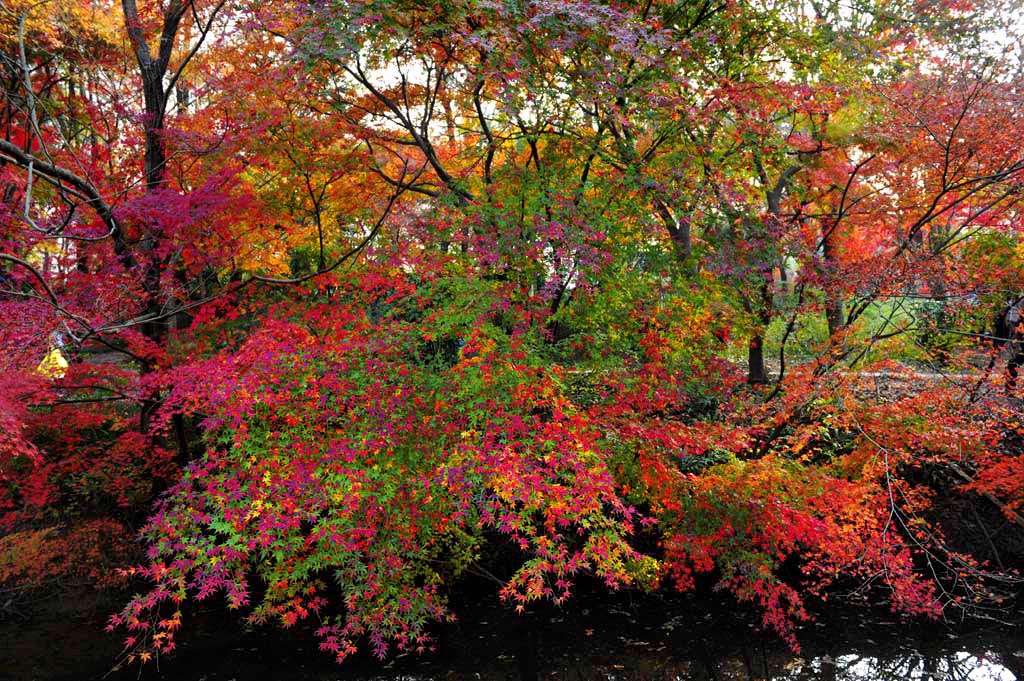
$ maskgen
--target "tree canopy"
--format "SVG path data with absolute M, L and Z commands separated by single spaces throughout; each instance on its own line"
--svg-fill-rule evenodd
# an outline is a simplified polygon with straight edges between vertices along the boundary
M 14 559 L 0 563 L 0 582 L 44 583 L 62 570 L 145 589 L 112 618 L 135 660 L 170 651 L 192 603 L 217 595 L 253 622 L 317 622 L 323 648 L 341 660 L 365 643 L 377 654 L 425 647 L 431 622 L 448 617 L 447 595 L 468 577 L 484 578 L 513 609 L 570 598 L 581 579 L 619 588 L 692 590 L 714 585 L 759 608 L 765 626 L 798 647 L 794 627 L 830 599 L 885 600 L 906 617 L 988 613 L 1015 592 L 1014 560 L 990 535 L 1024 530 L 1024 419 L 1015 369 L 1022 361 L 1024 71 L 1013 7 L 983 0 L 825 2 L 778 0 L 121 0 L 8 0 L 0 12 L 0 317 L 0 529 Z M 76 563 L 51 559 L 67 541 L 91 546 Z M 146 555 L 132 554 L 134 532 L 145 538 Z M 977 523 L 949 512 L 968 503 Z

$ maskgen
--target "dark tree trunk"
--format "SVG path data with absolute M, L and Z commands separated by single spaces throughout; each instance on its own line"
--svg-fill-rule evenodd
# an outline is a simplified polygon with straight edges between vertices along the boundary
M 747 383 L 751 385 L 760 385 L 768 382 L 767 373 L 765 362 L 764 335 L 773 315 L 773 299 L 772 290 L 773 282 L 769 277 L 759 282 L 756 298 L 753 305 L 749 303 L 744 304 L 748 312 L 756 312 L 759 325 L 758 329 L 751 337 L 748 348 L 748 370 Z
M 146 192 L 151 193 L 159 189 L 166 181 L 166 150 L 163 136 L 167 99 L 164 83 L 179 26 L 188 5 L 180 0 L 170 0 L 163 12 L 163 21 L 155 56 L 147 42 L 135 0 L 122 0 L 126 29 L 138 64 L 142 85 L 145 113 L 143 121 L 145 142 L 144 159 L 144 175 Z M 141 325 L 140 332 L 155 345 L 161 345 L 167 333 L 167 323 L 162 317 L 162 278 L 165 265 L 159 253 L 159 246 L 163 236 L 154 226 L 141 225 L 144 231 L 138 247 L 141 266 L 145 268 L 142 281 L 145 298 L 144 313 L 148 320 Z M 141 397 L 139 427 L 142 433 L 148 432 L 160 401 L 158 391 L 149 391 Z M 151 372 L 153 367 L 149 361 L 143 361 L 140 369 L 143 374 Z
M 825 313 L 830 337 L 841 331 L 845 326 L 842 296 L 834 287 L 829 287 L 826 293 Z M 822 251 L 826 267 L 830 278 L 835 278 L 838 268 L 838 262 L 831 233 L 822 236 Z
M 748 351 L 748 361 L 749 367 L 747 380 L 748 384 L 755 385 L 767 383 L 767 373 L 764 358 L 764 337 L 760 334 L 756 334 L 750 339 Z
M 827 298 L 825 309 L 826 320 L 830 337 L 842 330 L 845 326 L 844 315 L 841 297 L 829 291 Z

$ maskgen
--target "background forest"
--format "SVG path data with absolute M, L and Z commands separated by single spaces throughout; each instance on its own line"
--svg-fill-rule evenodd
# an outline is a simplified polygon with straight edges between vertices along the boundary
M 324 650 L 342 660 L 362 645 L 379 655 L 424 647 L 431 623 L 449 617 L 448 598 L 469 577 L 486 579 L 510 609 L 569 599 L 582 579 L 614 589 L 722 589 L 759 609 L 763 625 L 796 647 L 795 625 L 839 601 L 885 602 L 904 616 L 992 617 L 1017 597 L 1024 546 L 1024 416 L 1014 368 L 1023 359 L 1016 304 L 1024 294 L 1024 70 L 1015 2 L 876 0 L 3 0 L 0 24 L 0 607 L 19 610 L 69 584 L 138 591 L 112 619 L 134 661 L 170 651 L 195 602 L 216 597 L 251 621 L 315 627 Z

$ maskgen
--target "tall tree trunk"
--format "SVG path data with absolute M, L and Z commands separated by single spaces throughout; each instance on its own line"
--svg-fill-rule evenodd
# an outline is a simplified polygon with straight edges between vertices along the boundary
M 767 373 L 764 358 L 764 339 L 762 333 L 755 333 L 750 340 L 748 350 L 748 372 L 747 383 L 751 385 L 767 384 Z
M 825 313 L 829 336 L 833 337 L 845 327 L 842 295 L 831 286 L 826 289 Z M 839 267 L 838 259 L 835 250 L 832 234 L 823 234 L 822 239 L 822 252 L 826 268 L 830 279 L 834 280 Z
M 755 312 L 760 326 L 750 339 L 748 350 L 748 369 L 747 382 L 751 385 L 766 384 L 768 379 L 765 363 L 764 334 L 772 319 L 775 302 L 773 293 L 774 283 L 770 268 L 767 275 L 757 284 L 756 298 L 752 305 L 745 303 L 748 313 Z M 767 173 L 759 157 L 756 161 L 756 169 L 762 184 L 766 187 L 765 198 L 769 220 L 772 226 L 779 226 L 781 219 L 781 202 L 789 187 L 791 180 L 803 166 L 797 164 L 787 167 L 779 176 L 774 185 L 770 185 Z
M 749 341 L 748 350 L 748 368 L 747 383 L 751 385 L 760 385 L 768 382 L 768 376 L 765 363 L 764 338 L 765 331 L 773 316 L 773 306 L 772 283 L 771 279 L 764 279 L 757 287 L 757 297 L 753 304 L 746 303 L 747 311 L 756 313 L 759 326 Z
M 157 45 L 157 53 L 153 54 L 145 36 L 135 0 L 122 0 L 126 30 L 134 52 L 141 77 L 145 114 L 143 118 L 144 136 L 144 174 L 146 193 L 153 193 L 165 184 L 167 175 L 164 130 L 167 96 L 164 83 L 178 30 L 188 4 L 179 0 L 171 0 L 164 9 L 162 26 Z M 143 268 L 144 314 L 149 319 L 140 326 L 141 333 L 156 346 L 162 345 L 167 331 L 167 323 L 162 317 L 162 283 L 164 264 L 159 253 L 159 246 L 164 236 L 155 225 L 147 225 L 138 246 L 140 263 Z M 142 433 L 148 432 L 159 403 L 159 393 L 153 389 L 141 397 L 139 427 Z M 151 373 L 155 367 L 148 360 L 144 360 L 140 369 L 143 374 Z

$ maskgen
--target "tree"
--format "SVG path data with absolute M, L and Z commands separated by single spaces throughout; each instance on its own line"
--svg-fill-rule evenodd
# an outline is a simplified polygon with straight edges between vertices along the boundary
M 0 443 L 6 525 L 38 545 L 38 524 L 116 520 L 133 526 L 158 492 L 166 490 L 144 527 L 150 554 L 132 573 L 153 585 L 112 620 L 130 630 L 130 655 L 171 651 L 190 602 L 221 593 L 252 620 L 293 624 L 319 613 L 323 648 L 343 659 L 365 635 L 376 653 L 425 646 L 429 621 L 447 616 L 444 592 L 467 576 L 484 576 L 516 610 L 541 599 L 562 603 L 585 573 L 612 587 L 695 589 L 701 574 L 762 609 L 763 623 L 797 646 L 791 627 L 841 587 L 915 616 L 1004 598 L 1007 581 L 946 535 L 936 498 L 973 491 L 1015 515 L 1019 499 L 1012 433 L 1018 409 L 997 393 L 969 328 L 1021 284 L 1017 253 L 1023 161 L 1017 149 L 1019 74 L 1009 62 L 986 62 L 950 28 L 977 20 L 963 5 L 865 4 L 854 13 L 835 3 L 442 3 L 168 2 L 111 7 L 84 2 L 19 7 L 7 15 L 6 60 L 0 258 L 5 264 L 2 307 L 19 322 L 0 333 L 9 366 L 6 435 Z M 38 361 L 59 340 L 74 357 L 64 377 L 39 376 Z M 121 14 L 117 34 L 98 21 L 99 10 Z M 121 353 L 118 363 L 89 360 L 99 346 Z M 878 356 L 927 363 L 920 375 Z M 884 393 L 868 389 L 878 375 L 891 382 Z

